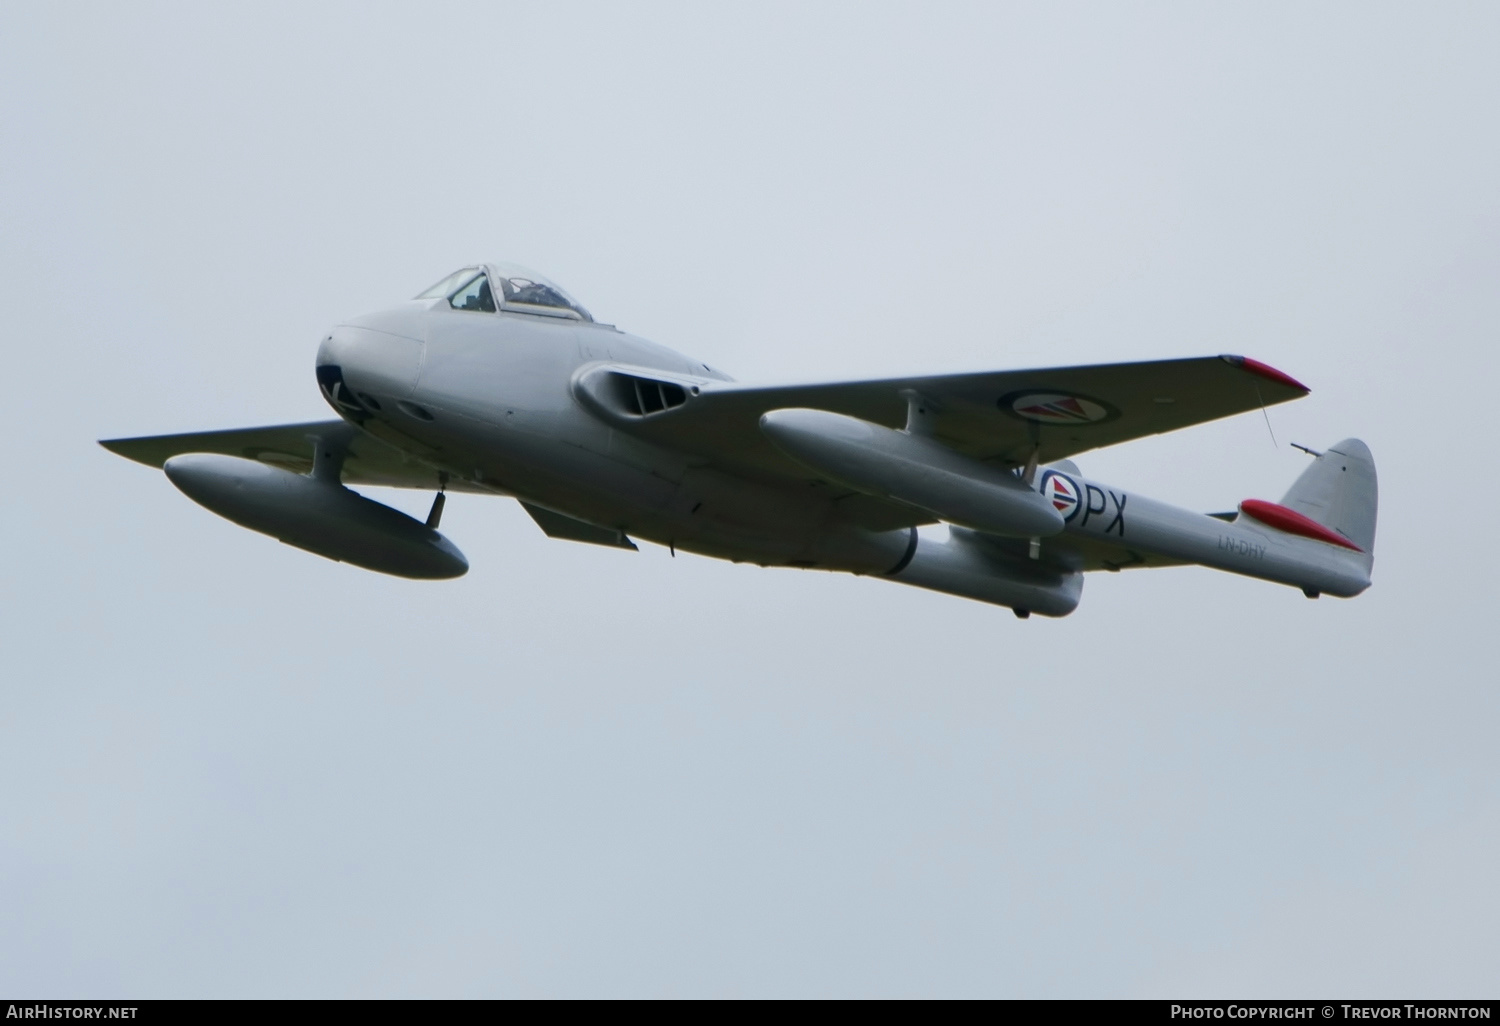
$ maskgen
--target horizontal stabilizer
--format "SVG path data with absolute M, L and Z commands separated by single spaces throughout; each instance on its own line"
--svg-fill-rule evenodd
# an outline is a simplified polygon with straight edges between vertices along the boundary
M 1282 532 L 1321 541 L 1358 552 L 1363 551 L 1344 535 L 1286 506 L 1248 498 L 1240 504 L 1240 511 L 1250 518 Z

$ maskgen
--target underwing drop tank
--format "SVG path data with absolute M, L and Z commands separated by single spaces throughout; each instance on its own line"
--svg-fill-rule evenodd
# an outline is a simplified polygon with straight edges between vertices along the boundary
M 466 559 L 452 542 L 424 523 L 345 488 L 335 477 L 303 475 L 255 461 L 220 454 L 190 453 L 169 458 L 163 468 L 170 481 L 192 500 L 233 522 L 324 557 L 396 576 L 418 579 L 447 579 L 463 575 L 469 569 Z

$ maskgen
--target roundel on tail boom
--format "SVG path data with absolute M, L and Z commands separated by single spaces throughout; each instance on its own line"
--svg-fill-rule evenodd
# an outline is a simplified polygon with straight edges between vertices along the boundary
M 1071 478 L 1054 469 L 1044 472 L 1037 489 L 1051 504 L 1066 522 L 1071 520 L 1078 512 L 1082 505 L 1080 488 Z

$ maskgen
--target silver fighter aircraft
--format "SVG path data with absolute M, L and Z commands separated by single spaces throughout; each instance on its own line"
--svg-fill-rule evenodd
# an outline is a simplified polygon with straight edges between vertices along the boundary
M 236 523 L 329 558 L 408 578 L 451 578 L 467 572 L 464 555 L 437 530 L 447 490 L 515 497 L 549 537 L 633 549 L 632 537 L 734 562 L 851 572 L 1006 606 L 1019 615 L 1065 616 L 1077 608 L 1086 571 L 1197 564 L 1294 586 L 1308 595 L 1355 596 L 1370 585 L 1377 511 L 1377 477 L 1368 447 L 1351 438 L 1318 453 L 1279 503 L 1247 498 L 1235 512 L 1202 515 L 1086 478 L 1068 458 L 1081 452 L 1301 398 L 1309 389 L 1268 365 L 1237 356 L 876 380 L 768 386 L 741 384 L 714 368 L 600 322 L 558 285 L 517 266 L 466 266 L 406 303 L 341 324 L 324 337 L 316 358 L 317 383 L 338 420 L 103 441 L 112 452 L 157 467 L 190 498 Z M 425 524 L 352 491 L 349 484 L 415 488 L 437 492 Z M 916 529 L 939 521 L 948 527 L 942 541 Z

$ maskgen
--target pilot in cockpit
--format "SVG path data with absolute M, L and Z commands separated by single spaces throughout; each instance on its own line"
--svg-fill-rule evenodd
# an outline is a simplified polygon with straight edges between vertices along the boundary
M 591 314 L 559 287 L 533 273 L 514 265 L 470 266 L 454 273 L 419 295 L 418 299 L 446 298 L 453 309 L 494 313 L 498 309 L 510 312 L 563 316 L 585 321 L 593 321 Z M 501 294 L 496 296 L 491 284 L 492 277 Z
M 474 310 L 486 312 L 495 312 L 496 308 L 488 277 L 481 275 L 465 289 L 454 295 L 451 304 L 455 310 Z

